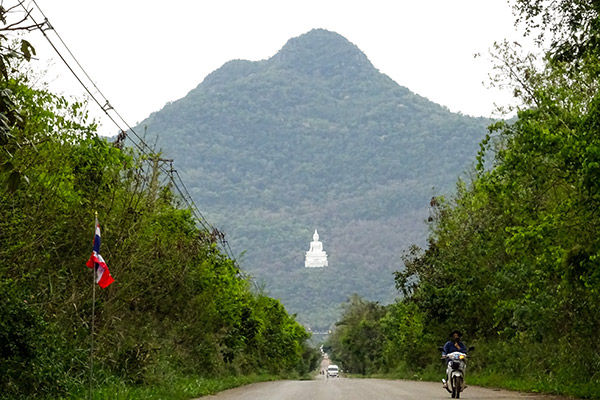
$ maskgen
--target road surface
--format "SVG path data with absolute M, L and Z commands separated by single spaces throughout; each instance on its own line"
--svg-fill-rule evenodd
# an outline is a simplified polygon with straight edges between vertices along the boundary
M 321 376 L 315 380 L 309 381 L 282 381 L 258 383 L 225 391 L 213 396 L 203 397 L 202 400 L 420 400 L 451 399 L 451 395 L 443 389 L 441 383 L 404 381 L 397 380 L 361 379 L 331 378 L 327 379 Z M 513 392 L 502 390 L 487 389 L 473 386 L 469 386 L 461 395 L 461 399 L 494 400 L 508 399 L 535 400 L 561 400 L 566 398 Z

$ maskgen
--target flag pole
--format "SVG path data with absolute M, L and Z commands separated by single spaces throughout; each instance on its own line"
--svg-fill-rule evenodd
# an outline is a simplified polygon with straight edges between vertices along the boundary
M 93 293 L 92 300 L 92 307 L 91 330 L 91 335 L 90 358 L 90 367 L 89 390 L 89 396 L 90 400 L 93 400 L 93 365 L 94 343 L 94 335 L 95 313 L 95 302 L 96 272 L 96 268 L 94 265 L 93 272 L 92 288 Z M 95 218 L 94 233 L 98 224 L 98 213 L 99 212 L 95 211 Z

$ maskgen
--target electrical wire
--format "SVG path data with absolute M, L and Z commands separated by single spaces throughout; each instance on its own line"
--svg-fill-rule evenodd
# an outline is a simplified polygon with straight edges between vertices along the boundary
M 122 132 L 131 132 L 139 142 L 138 143 L 130 137 L 129 139 L 134 146 L 139 150 L 141 154 L 151 158 L 153 150 L 135 131 L 110 103 L 106 97 L 94 82 L 71 51 L 65 42 L 52 25 L 36 1 L 32 0 L 32 2 L 43 17 L 45 21 L 40 26 L 24 5 L 22 1 L 19 3 L 29 17 L 42 33 L 50 45 L 79 83 L 94 101 L 113 123 Z M 193 215 L 200 225 L 209 233 L 219 232 L 216 228 L 209 223 L 199 210 L 177 170 L 173 170 L 172 165 L 169 171 L 163 165 L 158 168 L 166 174 L 184 202 L 187 208 L 191 210 Z M 45 31 L 47 29 L 52 30 L 75 63 L 95 89 L 104 101 L 104 106 L 97 98 L 79 76 L 52 41 Z M 229 258 L 235 262 L 235 258 L 231 247 L 222 234 L 220 234 L 220 241 L 224 251 Z M 109 113 L 111 109 L 115 114 L 127 128 L 127 131 L 124 130 L 120 125 Z M 179 186 L 175 180 L 175 175 L 179 181 Z M 43 29 L 44 24 L 49 27 Z
M 104 107 L 94 98 L 95 101 L 119 129 L 121 129 L 114 119 L 107 113 L 112 109 L 119 118 L 142 144 L 150 150 L 151 149 L 141 138 L 117 111 L 111 104 L 107 98 L 95 83 L 71 51 L 55 28 L 50 23 L 47 17 L 37 3 L 36 0 L 32 0 L 33 3 L 44 18 L 45 22 L 48 26 L 55 34 L 71 57 L 88 80 L 93 86 L 104 101 Z M 60 57 L 67 66 L 84 87 L 89 94 L 92 95 L 88 89 L 81 81 L 47 36 L 42 28 L 42 32 Z M 32 21 L 37 24 L 33 17 L 31 17 Z

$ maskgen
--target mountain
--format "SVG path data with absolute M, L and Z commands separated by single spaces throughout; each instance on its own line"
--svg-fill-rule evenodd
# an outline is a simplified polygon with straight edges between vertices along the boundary
M 321 29 L 316 29 L 288 41 L 280 51 L 269 59 L 255 62 L 240 60 L 230 61 L 206 77 L 203 82 L 181 99 L 152 114 L 136 128 L 145 129 L 148 138 L 157 137 L 157 146 L 176 161 L 176 165 L 198 207 L 209 221 L 224 231 L 234 252 L 241 253 L 240 264 L 273 297 L 280 298 L 288 310 L 297 314 L 298 320 L 315 329 L 327 329 L 337 318 L 340 305 L 354 292 L 371 301 L 390 302 L 397 296 L 392 273 L 402 268 L 401 253 L 412 243 L 423 243 L 427 230 L 428 205 L 432 196 L 452 192 L 458 177 L 467 170 L 475 156 L 490 120 L 455 114 L 399 85 L 374 67 L 363 52 L 339 34 Z M 304 269 L 304 256 L 316 227 L 329 257 L 329 268 Z M 408 54 L 405 62 L 414 62 Z

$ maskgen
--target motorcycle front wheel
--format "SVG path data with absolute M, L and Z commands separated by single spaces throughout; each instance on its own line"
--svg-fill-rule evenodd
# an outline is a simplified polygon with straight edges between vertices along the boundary
M 460 396 L 462 385 L 462 377 L 458 376 L 456 376 L 452 378 L 452 398 L 460 399 Z

